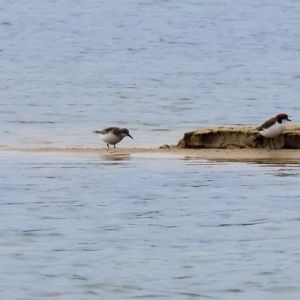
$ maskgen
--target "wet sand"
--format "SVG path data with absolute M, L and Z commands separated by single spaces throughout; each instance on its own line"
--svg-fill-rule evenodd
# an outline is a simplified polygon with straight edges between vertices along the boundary
M 296 163 L 300 163 L 300 150 L 285 149 L 277 150 L 255 149 L 180 149 L 172 147 L 166 149 L 156 148 L 112 148 L 108 149 L 102 148 L 29 148 L 16 148 L 2 147 L 0 151 L 6 151 L 35 153 L 48 153 L 71 154 L 76 154 L 83 155 L 88 154 L 104 156 L 107 159 L 111 158 L 112 159 L 122 156 L 144 157 L 146 158 L 175 157 L 189 159 L 199 159 L 210 160 L 231 161 L 262 162 L 264 161 L 269 162 L 271 161 L 275 163 L 287 163 L 291 162 Z

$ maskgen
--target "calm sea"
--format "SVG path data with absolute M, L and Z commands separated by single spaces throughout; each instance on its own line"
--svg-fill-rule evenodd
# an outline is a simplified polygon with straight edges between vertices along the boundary
M 290 164 L 275 165 L 209 162 L 176 158 L 138 156 L 120 157 L 114 160 L 96 155 L 44 154 L 2 151 L 0 155 L 0 203 L 1 207 L 0 252 L 0 294 L 2 299 L 144 299 L 300 299 L 299 166 Z M 91 131 L 111 126 L 127 127 L 135 140 L 125 139 L 119 147 L 157 147 L 163 144 L 175 144 L 186 130 L 217 125 L 258 124 L 279 112 L 286 112 L 295 124 L 299 124 L 300 36 L 300 3 L 294 0 L 280 1 L 263 0 L 245 1 L 173 1 L 19 0 L 2 0 L 0 4 L 1 17 L 0 74 L 0 147 L 28 148 L 33 147 L 106 147 Z
M 0 5 L 1 17 L 1 32 L 0 57 L 1 61 L 0 84 L 1 97 L 0 106 L 1 145 L 11 145 L 21 147 L 42 146 L 96 147 L 100 143 L 91 131 L 114 125 L 128 127 L 136 139 L 123 141 L 124 146 L 142 147 L 176 143 L 185 131 L 211 125 L 260 124 L 267 118 L 279 112 L 285 112 L 291 116 L 294 123 L 298 124 L 300 72 L 300 4 L 295 0 L 279 1 L 264 0 L 244 1 L 144 1 L 73 1 L 3 0 Z
M 1 299 L 226 299 L 300 299 L 300 266 L 299 165 L 279 165 L 214 162 L 157 157 L 123 157 L 107 160 L 96 155 L 80 156 L 30 153 L 21 155 L 2 152 L 1 157 L 1 202 L 0 259 L 1 263 L 0 282 Z

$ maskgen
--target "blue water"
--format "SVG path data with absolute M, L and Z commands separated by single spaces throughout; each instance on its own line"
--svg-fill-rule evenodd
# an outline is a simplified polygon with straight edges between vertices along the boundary
M 82 156 L 24 153 L 19 158 L 14 152 L 1 154 L 1 203 L 0 255 L 1 259 L 0 290 L 2 299 L 165 299 L 254 299 L 298 299 L 300 291 L 299 272 L 300 253 L 299 248 L 299 169 L 297 165 L 268 165 L 237 163 L 218 163 L 192 160 L 159 158 L 155 159 L 121 157 L 117 160 L 104 160 L 96 155 Z
M 291 164 L 253 164 L 214 162 L 150 156 L 101 157 L 95 154 L 1 152 L 0 187 L 1 222 L 0 237 L 0 299 L 32 300 L 37 299 L 217 299 L 300 299 L 299 276 L 299 167 Z M 111 126 L 127 127 L 134 139 L 124 139 L 119 147 L 157 147 L 163 144 L 176 144 L 185 131 L 214 125 L 257 124 L 280 112 L 288 113 L 294 124 L 298 124 L 299 96 L 300 4 L 293 0 L 277 2 L 267 0 L 241 1 L 73 1 L 2 0 L 0 4 L 1 15 L 0 74 L 0 148 L 67 147 L 93 148 L 106 146 L 91 131 Z
M 43 146 L 64 147 L 98 147 L 100 142 L 92 133 L 93 130 L 113 126 L 128 127 L 135 139 L 123 141 L 125 147 L 159 146 L 163 144 L 176 144 L 185 131 L 212 125 L 258 124 L 281 111 L 291 115 L 293 122 L 297 124 L 299 90 L 300 6 L 295 0 L 280 2 L 258 0 L 239 3 L 235 1 L 81 1 L 19 1 L 3 0 L 0 5 L 2 11 L 0 57 L 2 68 L 0 75 L 1 90 L 0 113 L 1 145 L 22 147 Z

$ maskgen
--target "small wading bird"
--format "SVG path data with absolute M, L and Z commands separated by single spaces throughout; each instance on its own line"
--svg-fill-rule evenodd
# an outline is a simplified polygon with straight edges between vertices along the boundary
M 266 137 L 268 140 L 269 147 L 271 150 L 270 139 L 274 142 L 273 143 L 274 149 L 276 149 L 274 138 L 280 135 L 284 132 L 286 128 L 287 122 L 292 120 L 289 119 L 287 114 L 282 113 L 268 120 L 251 132 L 255 132 L 260 133 L 261 137 Z M 257 140 L 258 140 L 262 141 L 258 136 Z
M 103 142 L 107 143 L 107 147 L 109 148 L 109 144 L 114 146 L 115 149 L 116 147 L 115 145 L 121 141 L 124 137 L 128 136 L 133 139 L 133 137 L 129 134 L 129 130 L 125 128 L 111 127 L 99 131 L 95 131 L 93 132 L 99 134 Z

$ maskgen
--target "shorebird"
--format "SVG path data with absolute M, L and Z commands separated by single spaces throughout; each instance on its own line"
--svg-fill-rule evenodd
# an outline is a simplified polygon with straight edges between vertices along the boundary
M 270 139 L 273 141 L 273 145 L 276 150 L 276 148 L 274 140 L 274 138 L 280 135 L 285 131 L 287 124 L 287 122 L 292 120 L 289 119 L 287 114 L 282 113 L 273 117 L 266 121 L 261 125 L 251 132 L 256 132 L 260 134 L 262 136 L 268 138 L 269 149 L 270 148 L 271 150 Z
M 101 139 L 106 143 L 107 143 L 107 147 L 109 148 L 109 144 L 114 146 L 115 149 L 116 147 L 115 145 L 121 141 L 124 137 L 128 136 L 133 139 L 133 137 L 129 134 L 129 130 L 125 128 L 111 127 L 99 131 L 95 131 L 93 132 L 99 134 Z

